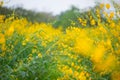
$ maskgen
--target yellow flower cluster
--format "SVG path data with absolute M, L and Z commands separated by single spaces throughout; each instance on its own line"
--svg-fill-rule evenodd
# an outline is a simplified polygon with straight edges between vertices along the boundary
M 5 16 L 4 15 L 0 15 L 0 23 L 3 23 L 4 21 Z
M 119 80 L 120 72 L 120 59 L 120 20 L 116 21 L 110 18 L 113 18 L 114 14 L 112 11 L 110 14 L 110 16 L 105 23 L 101 23 L 102 20 L 100 16 L 99 10 L 96 10 L 96 13 L 98 20 L 97 22 L 92 16 L 90 17 L 91 23 L 90 21 L 90 26 L 95 26 L 97 27 L 87 28 L 79 28 L 75 26 L 70 27 L 66 29 L 66 32 L 61 31 L 61 29 L 56 29 L 51 26 L 53 25 L 42 23 L 37 23 L 33 24 L 29 22 L 25 19 L 18 19 L 11 21 L 8 20 L 2 23 L 0 23 L 0 59 L 1 57 L 5 59 L 7 60 L 5 61 L 11 61 L 11 62 L 15 60 L 17 61 L 20 66 L 20 67 L 18 65 L 16 66 L 17 63 L 13 63 L 16 65 L 11 67 L 13 72 L 20 70 L 25 70 L 23 69 L 25 68 L 21 69 L 21 65 L 22 67 L 24 63 L 28 62 L 27 66 L 28 65 L 32 64 L 30 63 L 35 63 L 35 60 L 39 59 L 40 60 L 39 65 L 38 67 L 44 64 L 47 65 L 46 61 L 42 61 L 42 60 L 52 58 L 51 63 L 55 61 L 56 63 L 55 65 L 51 65 L 46 67 L 46 68 L 57 65 L 57 69 L 61 75 L 57 77 L 57 80 L 92 80 L 96 79 L 96 80 L 104 78 L 103 76 L 107 75 L 105 74 L 110 74 L 110 78 L 113 80 Z M 88 20 L 84 20 L 80 18 L 78 19 L 82 26 L 86 26 Z M 106 3 L 106 8 L 109 9 L 111 5 L 107 4 Z M 4 63 L 4 65 L 6 64 L 8 63 Z M 98 78 L 95 77 L 98 76 Z M 102 4 L 101 7 L 103 6 Z M 15 57 L 17 56 L 18 58 Z M 43 72 L 45 71 L 40 71 Z

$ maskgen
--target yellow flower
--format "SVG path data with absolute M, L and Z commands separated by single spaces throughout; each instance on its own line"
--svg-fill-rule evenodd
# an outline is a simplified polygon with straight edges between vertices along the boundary
M 75 64 L 74 63 L 73 61 L 71 64 L 71 65 L 73 68 Z
M 115 27 L 115 23 L 113 22 L 111 22 L 110 25 L 111 28 L 114 28 Z
M 41 58 L 42 58 L 42 54 L 40 53 L 38 53 L 38 57 Z
M 5 37 L 1 32 L 0 34 L 0 44 L 4 44 L 5 42 Z
M 93 18 L 90 23 L 92 24 L 90 25 L 95 25 L 95 20 Z
M 1 48 L 3 52 L 4 51 L 6 50 L 6 45 L 4 44 L 3 43 Z
M 77 78 L 79 76 L 79 72 L 75 71 L 74 73 L 74 77 Z
M 42 41 L 42 46 L 46 47 L 47 46 L 46 41 Z
M 93 46 L 93 41 L 91 39 L 84 37 L 83 39 L 79 38 L 77 39 L 75 45 L 74 46 L 74 50 L 77 54 L 78 53 L 82 55 L 89 56 L 90 52 L 91 54 L 92 47 L 90 46 Z
M 68 70 L 68 74 L 70 74 L 70 76 L 73 72 L 71 68 L 69 69 Z
M 4 15 L 0 15 L 0 22 L 2 23 L 5 17 Z
M 85 72 L 83 71 L 79 74 L 78 79 L 79 80 L 87 80 L 85 74 Z
M 79 17 L 78 20 L 81 24 L 82 20 L 81 17 L 80 19 Z
M 28 57 L 28 61 L 31 61 L 33 58 L 32 57 Z
M 114 16 L 114 12 L 110 12 L 109 18 L 113 18 Z
M 101 5 L 100 3 L 100 5 L 101 10 L 104 6 L 103 2 Z
M 107 3 L 106 6 L 107 10 L 108 9 L 110 8 L 110 4 Z
M 32 52 L 33 54 L 37 52 L 37 49 L 32 49 Z
M 24 42 L 23 40 L 22 45 L 25 46 L 26 44 L 25 40 Z
M 91 58 L 94 63 L 99 63 L 102 59 L 104 55 L 105 51 L 105 47 L 104 46 L 99 44 L 94 51 L 93 55 L 91 55 Z
M 12 36 L 12 35 L 14 31 L 14 27 L 12 25 L 6 32 L 7 37 L 8 36 Z

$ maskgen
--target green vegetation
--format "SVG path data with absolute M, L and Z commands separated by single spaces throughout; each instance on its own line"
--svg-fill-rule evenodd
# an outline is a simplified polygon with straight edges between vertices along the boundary
M 56 16 L 57 18 L 52 17 L 52 21 L 49 21 L 48 14 L 40 13 L 36 13 L 32 11 L 28 11 L 20 8 L 13 10 L 1 7 L 0 16 L 0 80 L 120 80 L 120 19 L 119 14 L 115 14 L 120 10 L 117 10 L 118 6 L 116 8 L 116 12 L 111 11 L 110 13 L 104 12 L 104 8 L 108 10 L 112 7 L 108 3 L 106 4 L 101 4 L 92 8 L 88 11 L 84 11 L 80 13 L 78 8 L 74 7 L 67 11 L 60 14 L 60 15 Z M 44 14 L 45 16 L 41 15 Z M 40 17 L 42 18 L 35 18 Z

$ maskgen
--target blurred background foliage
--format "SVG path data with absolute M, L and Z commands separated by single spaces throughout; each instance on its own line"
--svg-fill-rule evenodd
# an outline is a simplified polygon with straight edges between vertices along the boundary
M 96 11 L 99 7 L 100 3 L 96 3 L 96 6 L 92 7 L 89 7 L 85 9 L 79 9 L 79 8 L 75 6 L 71 6 L 71 8 L 70 9 L 63 12 L 58 15 L 53 15 L 52 13 L 42 12 L 35 12 L 37 11 L 23 9 L 22 7 L 12 8 L 13 7 L 9 8 L 5 7 L 0 7 L 0 14 L 5 15 L 6 15 L 6 18 L 12 15 L 14 15 L 15 18 L 25 18 L 29 21 L 33 23 L 37 22 L 41 23 L 43 22 L 52 24 L 55 28 L 61 27 L 61 25 L 63 30 L 64 30 L 69 27 L 71 26 L 78 27 L 84 26 L 89 27 L 91 26 L 90 21 L 91 23 L 90 15 L 93 15 L 91 16 L 95 21 L 95 22 L 99 21 L 98 20 L 98 16 L 95 14 L 97 14 Z M 120 6 L 117 3 L 113 2 L 113 4 L 116 10 L 114 11 L 120 12 L 120 8 L 119 10 Z M 100 20 L 101 18 L 102 22 L 106 22 L 106 18 L 103 15 L 103 13 L 100 14 Z M 80 22 L 79 18 L 81 18 L 81 20 L 83 20 L 82 22 L 84 23 L 82 25 Z M 94 26 L 99 25 L 96 23 L 95 24 Z M 84 20 L 88 20 L 89 21 L 86 21 Z M 84 25 L 85 22 L 86 25 Z
M 35 22 L 51 22 L 55 20 L 55 15 L 54 17 L 51 13 L 41 12 L 37 12 L 30 10 L 23 9 L 22 7 L 13 8 L 1 7 L 0 8 L 0 14 L 5 15 L 8 17 L 12 15 L 13 13 L 14 15 L 14 16 L 18 18 L 22 18 L 22 17 L 27 19 L 28 21 Z

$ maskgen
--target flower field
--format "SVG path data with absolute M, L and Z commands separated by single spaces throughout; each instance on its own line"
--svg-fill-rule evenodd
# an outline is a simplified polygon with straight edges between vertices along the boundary
M 63 31 L 61 28 L 54 28 L 51 24 L 41 23 L 32 23 L 28 21 L 24 18 L 18 19 L 13 16 L 10 17 L 5 19 L 5 15 L 0 15 L 0 80 L 120 80 L 120 17 L 116 15 L 115 14 L 114 12 L 106 13 L 104 11 L 105 20 L 102 20 L 101 16 L 100 12 L 101 13 L 99 9 L 96 9 L 96 18 L 90 14 L 88 14 L 89 16 L 89 20 L 85 19 L 79 17 L 78 20 L 81 25 L 81 27 L 77 27 L 73 25 L 70 26 Z M 110 8 L 110 4 L 106 4 L 106 9 Z M 87 23 L 91 24 L 88 27 Z M 102 5 L 99 6 L 102 7 Z

